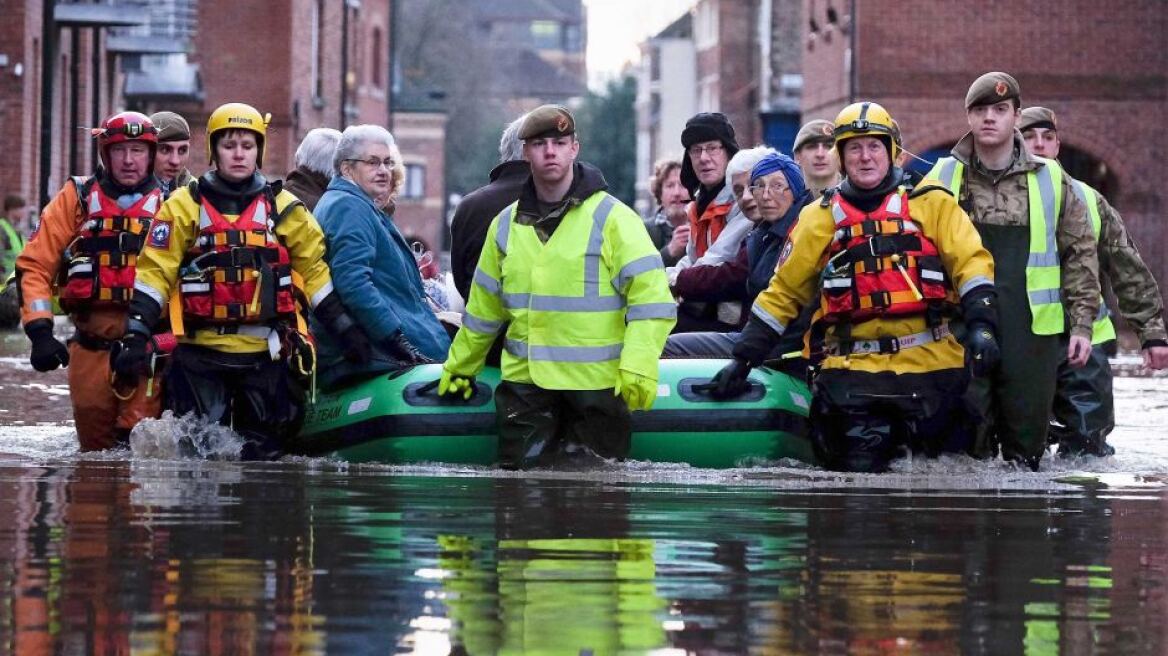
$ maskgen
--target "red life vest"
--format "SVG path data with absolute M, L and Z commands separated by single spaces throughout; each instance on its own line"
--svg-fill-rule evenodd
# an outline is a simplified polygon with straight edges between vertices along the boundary
M 853 206 L 837 192 L 830 201 L 836 230 L 826 256 L 821 288 L 823 320 L 829 323 L 856 323 L 876 317 L 925 314 L 930 307 L 952 299 L 950 282 L 935 244 L 921 232 L 920 225 L 908 215 L 908 195 L 903 188 L 888 195 L 875 211 L 867 214 Z
M 161 192 L 155 187 L 127 209 L 122 209 L 115 200 L 105 193 L 95 179 L 84 180 L 73 178 L 86 214 L 64 256 L 58 279 L 59 300 L 63 310 L 72 312 L 101 307 L 127 307 L 132 296 L 136 272 L 136 262 L 155 214 L 161 205 Z
M 275 233 L 275 202 L 269 193 L 260 193 L 232 224 L 205 198 L 198 198 L 200 209 L 199 231 L 180 268 L 179 290 L 183 317 L 195 325 L 206 324 L 220 325 L 266 323 L 279 318 L 295 319 L 296 307 L 293 292 L 292 268 L 288 252 Z

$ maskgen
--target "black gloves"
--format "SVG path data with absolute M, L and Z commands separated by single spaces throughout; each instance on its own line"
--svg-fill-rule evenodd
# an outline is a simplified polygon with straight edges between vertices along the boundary
M 346 361 L 356 365 L 363 365 L 368 363 L 372 354 L 372 347 L 369 339 L 365 332 L 358 324 L 354 323 L 341 335 L 343 346 L 343 356 Z
M 980 321 L 967 324 L 965 344 L 965 364 L 967 368 L 974 377 L 985 377 L 996 367 L 1000 359 L 1000 349 L 995 337 L 995 332 L 989 324 Z
M 402 332 L 398 331 L 383 344 L 390 355 L 406 364 L 428 364 L 436 362 L 425 355 L 414 346 Z
M 735 359 L 744 361 L 752 367 L 759 366 L 763 363 L 781 337 L 782 336 L 756 316 L 752 314 L 740 334 L 732 352 Z
M 25 326 L 25 331 L 32 344 L 32 350 L 30 356 L 30 362 L 34 369 L 40 372 L 46 372 L 54 370 L 61 366 L 67 367 L 70 359 L 67 347 L 53 336 L 53 324 L 51 319 L 36 319 Z
M 747 378 L 752 368 L 750 364 L 743 360 L 737 358 L 717 373 L 711 381 L 714 386 L 710 393 L 715 399 L 724 400 L 743 394 L 751 388 Z
M 994 369 L 1000 360 L 1000 349 L 996 340 L 997 328 L 997 298 L 996 291 L 992 286 L 984 285 L 968 292 L 960 299 L 966 326 L 966 333 L 964 341 L 966 367 L 974 377 L 984 377 Z
M 139 376 L 150 375 L 150 353 L 148 353 L 148 336 L 135 332 L 129 332 L 117 343 L 110 350 L 110 368 L 115 373 L 116 377 L 127 382 L 136 382 Z

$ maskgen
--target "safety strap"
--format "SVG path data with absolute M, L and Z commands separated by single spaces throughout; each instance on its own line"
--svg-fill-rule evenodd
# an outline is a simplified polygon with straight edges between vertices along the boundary
M 896 353 L 902 350 L 940 341 L 951 334 L 950 326 L 946 323 L 929 330 L 900 337 L 887 337 L 871 340 L 826 340 L 825 351 L 830 355 L 875 354 L 873 353 L 887 354 Z

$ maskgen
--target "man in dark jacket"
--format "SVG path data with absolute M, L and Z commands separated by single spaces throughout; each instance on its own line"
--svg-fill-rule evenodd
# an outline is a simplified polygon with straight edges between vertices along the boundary
M 335 151 L 341 139 L 341 132 L 331 128 L 316 128 L 309 131 L 296 150 L 295 157 L 297 168 L 288 174 L 284 188 L 301 200 L 310 211 L 314 211 L 318 202 L 327 189 L 333 172 Z
M 501 137 L 499 149 L 501 163 L 490 172 L 490 183 L 467 194 L 457 206 L 451 224 L 451 268 L 456 288 L 464 300 L 468 299 L 473 276 L 490 223 L 501 211 L 519 198 L 522 188 L 530 173 L 530 167 L 523 157 L 522 142 L 517 136 L 526 114 L 514 121 L 506 127 Z

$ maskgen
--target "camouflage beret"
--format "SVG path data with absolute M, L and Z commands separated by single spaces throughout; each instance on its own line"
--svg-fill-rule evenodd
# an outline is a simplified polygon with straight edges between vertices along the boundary
M 160 111 L 150 116 L 151 121 L 158 131 L 158 142 L 190 140 L 190 131 L 188 123 L 183 117 L 176 113 L 168 111 Z
M 573 115 L 562 105 L 542 105 L 528 113 L 521 126 L 518 135 L 521 140 L 540 138 L 569 136 L 575 133 L 575 125 Z
M 1020 87 L 1017 81 L 1009 74 L 1002 72 L 989 72 L 977 78 L 970 87 L 966 95 L 965 106 L 967 110 L 973 107 L 993 104 L 1012 99 L 1020 103 Z
M 1037 106 L 1025 108 L 1021 111 L 1021 115 L 1018 127 L 1019 131 L 1025 131 L 1029 129 L 1038 128 L 1053 130 L 1057 130 L 1057 121 L 1055 113 L 1048 108 Z
M 805 145 L 809 143 L 822 142 L 832 146 L 834 142 L 833 132 L 834 126 L 831 121 L 821 119 L 817 119 L 804 124 L 799 130 L 795 138 L 791 151 L 792 155 L 796 153 Z

